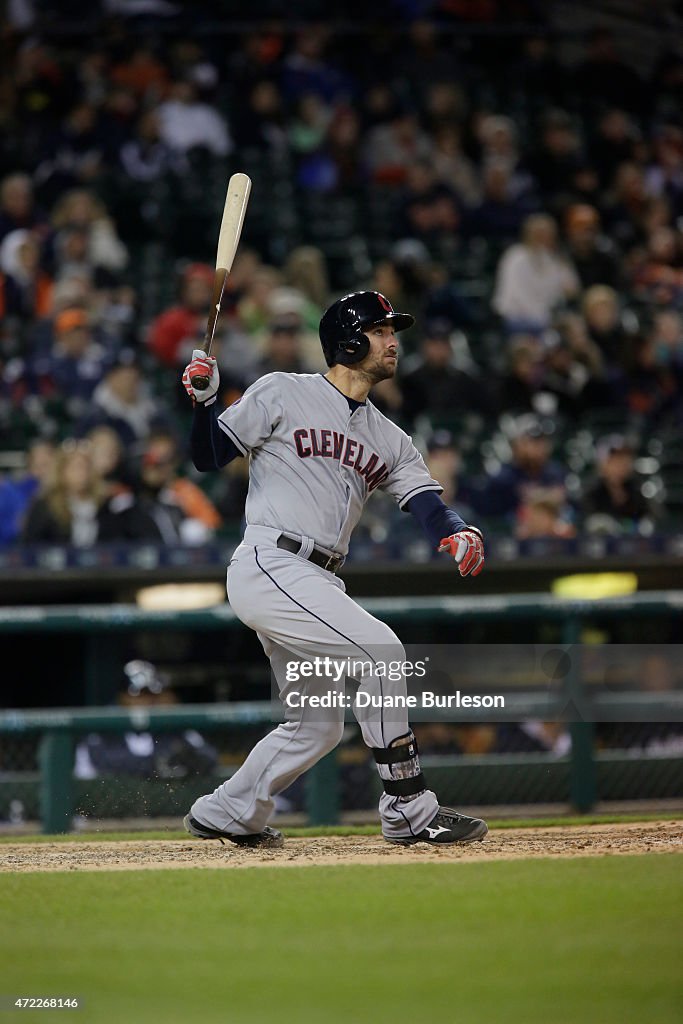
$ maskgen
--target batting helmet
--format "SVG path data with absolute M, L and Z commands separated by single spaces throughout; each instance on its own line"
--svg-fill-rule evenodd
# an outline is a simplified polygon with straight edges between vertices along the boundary
M 370 345 L 368 337 L 363 333 L 372 326 L 381 323 L 390 323 L 396 331 L 405 330 L 414 324 L 414 318 L 409 314 L 395 312 L 391 304 L 385 296 L 375 291 L 362 291 L 349 294 L 339 299 L 328 308 L 320 321 L 319 335 L 328 367 L 338 363 L 346 365 L 352 365 L 363 360 L 368 353 Z

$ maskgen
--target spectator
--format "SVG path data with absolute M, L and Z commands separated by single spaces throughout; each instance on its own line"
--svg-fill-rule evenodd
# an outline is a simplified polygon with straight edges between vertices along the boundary
M 14 113 L 16 128 L 20 135 L 19 150 L 22 166 L 35 166 L 42 140 L 51 127 L 65 112 L 73 98 L 73 84 L 63 64 L 57 47 L 52 47 L 40 38 L 37 33 L 24 39 L 21 45 L 17 47 L 12 69 L 14 89 Z
M 399 386 L 395 378 L 382 381 L 377 384 L 373 387 L 369 397 L 374 405 L 385 415 L 399 424 L 403 421 L 402 414 L 403 397 Z
M 461 753 L 457 737 L 457 727 L 455 723 L 436 721 L 434 722 L 416 723 L 413 730 L 421 752 L 428 755 L 436 754 L 445 755 L 452 755 L 456 753 Z
M 74 429 L 76 436 L 82 437 L 95 427 L 104 424 L 111 426 L 119 435 L 126 448 L 145 441 L 153 429 L 167 427 L 171 417 L 167 407 L 150 393 L 135 354 L 123 349 L 93 392 L 90 407 L 76 423 Z
M 65 278 L 70 279 L 74 277 L 92 282 L 93 287 L 97 292 L 116 287 L 120 276 L 101 265 L 92 262 L 89 231 L 83 226 L 69 226 L 57 232 L 53 239 L 52 264 L 54 268 L 55 283 L 59 283 Z
M 330 31 L 327 26 L 321 23 L 305 25 L 296 33 L 291 51 L 284 57 L 280 82 L 284 99 L 293 108 L 303 96 L 317 96 L 326 104 L 348 101 L 352 97 L 354 90 L 352 80 L 335 65 L 334 57 L 327 53 Z
M 130 491 L 132 484 L 132 471 L 127 453 L 119 434 L 110 426 L 104 424 L 94 427 L 85 435 L 84 440 L 89 444 L 92 460 L 96 471 L 104 483 L 107 497 L 112 497 L 116 495 Z
M 36 169 L 34 180 L 39 194 L 47 206 L 51 206 L 65 190 L 92 186 L 103 173 L 106 139 L 98 124 L 98 112 L 90 103 L 79 102 L 70 110 L 57 131 L 50 134 L 44 143 L 44 151 Z
M 122 170 L 131 181 L 146 184 L 157 182 L 169 174 L 182 174 L 186 169 L 186 164 L 182 154 L 172 149 L 161 137 L 161 122 L 157 108 L 144 111 L 138 119 L 133 137 L 125 141 L 120 148 L 118 155 Z
M 468 111 L 468 104 L 462 87 L 453 80 L 452 76 L 439 81 L 431 82 L 424 93 L 424 97 L 422 105 L 422 116 L 423 122 L 430 135 L 434 137 L 441 128 L 461 124 L 465 121 Z
M 308 93 L 301 96 L 297 102 L 293 115 L 290 119 L 287 130 L 289 145 L 295 156 L 304 156 L 320 149 L 325 138 L 330 120 L 331 111 L 327 104 L 316 93 Z
M 602 200 L 603 194 L 600 186 L 597 171 L 587 156 L 575 168 L 571 178 L 571 186 L 567 194 L 567 203 L 584 203 L 602 211 Z
M 136 289 L 124 284 L 119 286 L 98 290 L 96 294 L 96 316 L 98 323 L 98 331 L 103 343 L 109 352 L 116 352 L 126 348 L 137 348 L 139 338 L 140 296 Z
M 365 172 L 362 155 L 364 145 L 361 130 L 361 122 L 357 111 L 349 105 L 339 105 L 333 110 L 326 136 L 324 150 L 333 170 L 331 175 L 334 191 L 342 193 L 363 187 L 365 183 Z
M 241 327 L 251 336 L 256 335 L 265 330 L 271 318 L 271 298 L 276 289 L 282 285 L 282 273 L 274 267 L 267 265 L 262 265 L 255 269 L 249 281 L 245 281 L 245 289 L 236 304 L 236 314 Z
M 57 453 L 54 470 L 44 488 L 36 494 L 27 511 L 20 538 L 23 543 L 63 543 L 81 547 L 91 547 L 98 541 L 101 509 L 105 496 L 105 487 L 94 466 L 89 446 L 84 442 L 65 441 Z
M 180 292 L 178 302 L 155 318 L 150 325 L 147 336 L 148 347 L 160 364 L 174 369 L 184 367 L 190 359 L 193 349 L 197 348 L 205 335 L 214 282 L 214 270 L 208 264 L 192 263 L 183 270 L 180 282 Z
M 504 242 L 510 244 L 518 237 L 523 224 L 539 204 L 531 194 L 515 195 L 512 187 L 510 172 L 506 164 L 490 162 L 483 170 L 483 196 L 481 201 L 469 214 L 465 220 L 465 230 L 468 235 L 480 236 L 498 243 Z
M 453 282 L 444 263 L 434 262 L 426 265 L 422 271 L 424 292 L 420 297 L 420 306 L 414 307 L 421 310 L 420 320 L 446 320 L 452 324 L 454 328 L 466 328 L 476 326 L 480 323 L 481 319 L 475 303 L 470 298 L 465 296 L 459 286 Z M 414 326 L 405 336 L 406 347 L 413 346 L 414 338 L 419 332 Z M 418 286 L 420 278 L 415 282 Z
M 630 356 L 637 325 L 635 318 L 626 311 L 622 312 L 619 294 L 612 288 L 605 285 L 594 285 L 587 289 L 582 296 L 581 307 L 590 340 L 598 347 L 605 361 L 614 366 L 625 365 Z
M 571 734 L 565 722 L 557 721 L 544 721 L 533 719 L 517 723 L 502 723 L 499 727 L 497 753 L 549 753 L 556 757 L 567 757 L 571 750 Z
M 566 470 L 558 463 L 552 460 L 552 432 L 546 424 L 536 416 L 526 415 L 519 418 L 510 441 L 511 460 L 472 490 L 471 501 L 476 511 L 485 516 L 505 517 L 514 524 L 519 508 L 527 501 L 529 494 L 543 487 L 547 496 L 564 502 L 566 494 L 565 480 Z
M 582 103 L 583 110 L 588 116 L 601 106 L 607 104 L 623 108 L 632 113 L 640 113 L 646 109 L 647 93 L 643 79 L 637 71 L 621 59 L 618 53 L 613 33 L 606 27 L 596 27 L 590 31 L 587 41 L 586 57 L 575 68 L 573 88 Z
M 664 123 L 657 127 L 654 133 L 652 160 L 646 171 L 645 182 L 648 193 L 657 198 L 665 198 L 669 203 L 674 223 L 683 215 L 683 128 L 677 123 Z
M 510 196 L 515 199 L 534 191 L 535 183 L 523 161 L 520 149 L 518 131 L 512 118 L 498 114 L 486 114 L 479 117 L 475 127 L 476 140 L 480 148 L 480 161 L 482 172 L 490 165 L 505 168 L 508 174 Z
M 653 94 L 653 99 L 657 99 L 662 109 L 671 110 L 680 110 L 683 103 L 683 56 L 677 47 L 674 39 L 670 38 L 661 51 L 655 63 L 651 73 L 651 83 Z
M 539 334 L 549 326 L 553 314 L 578 292 L 579 282 L 574 268 L 558 252 L 556 223 L 550 216 L 538 212 L 528 217 L 523 224 L 521 241 L 510 246 L 503 254 L 497 266 L 493 303 L 494 310 L 502 317 L 506 330 L 511 333 L 524 332 Z
M 540 33 L 527 36 L 522 39 L 522 53 L 520 59 L 513 65 L 512 72 L 513 80 L 530 99 L 534 106 L 542 108 L 548 99 L 554 105 L 563 105 L 571 94 L 570 77 L 557 56 L 557 48 L 553 39 Z
M 175 40 L 170 49 L 170 53 L 166 55 L 166 64 L 170 66 L 175 78 L 187 78 L 195 82 L 202 93 L 207 97 L 215 97 L 219 78 L 218 66 L 209 58 L 207 50 L 201 46 L 197 40 L 186 36 Z
M 321 314 L 321 310 L 311 302 L 301 290 L 283 285 L 274 289 L 268 298 L 269 328 L 275 323 L 295 326 L 298 332 L 303 362 L 311 369 L 324 371 L 326 367 L 320 344 L 318 329 Z M 267 346 L 268 330 L 255 338 L 256 346 L 261 349 Z
M 528 163 L 529 169 L 546 206 L 554 213 L 559 213 L 565 204 L 571 192 L 575 173 L 583 161 L 580 138 L 576 126 L 568 114 L 561 110 L 551 110 L 542 117 L 540 144 L 536 152 L 531 154 Z
M 235 96 L 247 97 L 256 83 L 275 79 L 285 44 L 285 35 L 281 26 L 274 23 L 266 27 L 262 22 L 260 27 L 241 36 L 239 45 L 226 61 L 227 78 L 234 86 Z
M 391 246 L 385 259 L 379 261 L 375 267 L 372 287 L 389 297 L 396 307 L 407 303 L 407 308 L 415 309 L 416 321 L 422 322 L 428 312 L 427 306 L 431 288 L 436 285 L 443 288 L 444 306 L 449 308 L 447 312 L 433 312 L 434 317 L 442 316 L 449 318 L 451 304 L 456 305 L 458 293 L 454 286 L 449 287 L 448 275 L 444 274 L 437 282 L 439 262 L 433 259 L 424 243 L 417 239 L 403 238 Z M 419 336 L 417 324 L 401 334 L 401 347 L 408 351 L 413 349 Z M 457 319 L 450 318 L 457 323 L 467 322 L 465 318 L 466 302 L 460 301 Z
M 52 212 L 53 233 L 50 240 L 50 245 L 53 251 L 60 231 L 68 229 L 79 229 L 87 233 L 88 242 L 87 253 L 87 262 L 94 268 L 101 268 L 115 277 L 123 271 L 128 263 L 128 253 L 126 247 L 119 237 L 116 228 L 105 207 L 93 193 L 86 189 L 73 189 L 60 197 Z
M 683 420 L 683 367 L 680 361 L 672 362 L 667 353 L 658 343 L 653 332 L 635 339 L 633 355 L 625 377 L 620 379 L 620 393 L 625 393 L 626 405 L 630 412 L 641 419 L 651 428 L 655 428 L 670 419 L 679 423 Z
M 321 308 L 306 294 L 304 276 L 310 266 L 311 279 L 308 286 L 316 286 L 314 277 L 317 268 L 322 271 L 324 263 L 313 262 L 317 259 L 325 260 L 321 252 L 313 247 L 311 263 L 306 256 L 306 247 L 302 247 L 303 251 L 302 265 L 299 269 L 299 276 L 302 282 L 302 286 L 282 284 L 272 290 L 267 300 L 267 308 L 269 319 L 284 315 L 293 315 L 298 317 L 304 330 L 315 334 L 315 343 L 319 345 L 318 328 L 321 315 Z M 300 257 L 297 249 L 292 252 L 293 259 L 283 268 L 284 276 L 288 275 L 292 268 L 296 267 L 296 260 Z M 318 284 L 319 290 L 321 283 L 326 279 L 321 275 Z
M 514 413 L 530 413 L 535 409 L 536 397 L 543 383 L 543 364 L 542 360 L 543 350 L 536 336 L 524 334 L 515 334 L 510 337 L 507 344 L 507 362 L 504 371 L 496 382 L 496 405 L 499 410 Z
M 0 244 L 7 235 L 16 230 L 42 231 L 46 226 L 46 216 L 35 206 L 33 187 L 31 179 L 27 174 L 18 172 L 6 176 L 0 183 Z
M 366 138 L 366 158 L 369 177 L 374 183 L 392 186 L 401 185 L 406 182 L 409 170 L 419 161 L 430 161 L 433 149 L 432 143 L 428 135 L 421 129 L 416 114 L 407 106 L 398 106 L 388 123 L 381 123 L 370 130 Z
M 518 540 L 559 538 L 566 539 L 576 536 L 576 527 L 566 519 L 566 505 L 563 498 L 554 488 L 546 489 L 541 487 L 529 490 L 517 511 L 515 530 L 515 535 Z
M 136 98 L 138 102 L 145 101 L 149 103 L 157 102 L 167 94 L 169 86 L 168 72 L 163 63 L 148 45 L 143 44 L 135 47 L 128 58 L 117 63 L 112 68 L 110 74 L 111 81 L 117 86 L 130 91 Z
M 439 128 L 433 135 L 434 147 L 432 165 L 439 181 L 447 183 L 453 188 L 465 207 L 475 206 L 481 198 L 481 190 L 475 165 L 464 150 L 461 130 L 451 123 Z
M 417 160 L 406 170 L 405 183 L 400 199 L 400 211 L 399 219 L 403 233 L 406 237 L 421 240 L 430 252 L 438 253 L 440 246 L 452 244 L 460 226 L 462 217 L 458 197 L 450 186 L 438 180 L 430 160 Z
M 434 432 L 427 440 L 425 461 L 432 477 L 441 483 L 443 490 L 441 496 L 444 504 L 457 509 L 459 513 L 468 523 L 473 516 L 473 511 L 467 503 L 467 488 L 461 486 L 463 464 L 461 451 L 455 437 L 451 431 L 441 429 Z
M 436 85 L 451 84 L 457 63 L 451 48 L 446 46 L 435 22 L 426 17 L 417 17 L 409 23 L 405 51 L 401 58 L 401 69 L 413 93 L 413 99 L 416 105 L 422 105 L 427 97 L 428 91 Z
M 636 295 L 644 301 L 662 307 L 674 307 L 683 310 L 683 246 L 681 233 L 669 227 L 661 227 L 654 230 L 648 240 L 647 251 L 644 261 L 636 270 L 633 277 L 633 284 Z
M 237 526 L 243 522 L 244 512 L 249 483 L 249 461 L 245 458 L 236 458 L 223 469 L 220 475 L 220 481 L 213 498 L 217 510 L 224 526 Z
M 636 144 L 641 136 L 631 117 L 623 110 L 616 107 L 611 107 L 602 113 L 598 121 L 595 137 L 591 140 L 590 149 L 591 155 L 598 174 L 601 188 L 605 189 L 610 186 L 620 165 L 634 161 L 636 157 Z
M 567 208 L 564 215 L 565 239 L 567 253 L 577 272 L 581 285 L 584 289 L 596 284 L 603 284 L 617 289 L 621 282 L 618 255 L 614 246 L 600 230 L 600 216 L 597 210 L 588 204 L 574 203 Z
M 71 272 L 64 274 L 61 280 L 55 282 L 52 292 L 51 312 L 54 317 L 65 309 L 74 308 L 79 308 L 94 312 L 96 307 L 96 294 L 90 278 L 78 273 Z
M 649 202 L 653 197 L 648 193 L 643 168 L 635 162 L 626 162 L 619 165 L 602 208 L 604 226 L 607 233 L 622 252 L 626 252 L 635 245 L 641 243 L 644 239 L 643 221 L 648 212 Z
M 251 382 L 268 373 L 277 372 L 307 373 L 312 371 L 312 367 L 307 363 L 303 348 L 303 319 L 297 311 L 283 312 L 275 315 L 269 324 L 264 341 L 263 352 L 251 372 Z
M 671 227 L 672 223 L 672 214 L 671 205 L 666 197 L 661 197 L 650 198 L 647 200 L 641 220 L 643 235 L 643 243 L 657 230 L 664 227 Z M 628 256 L 632 256 L 629 252 Z
M 497 725 L 488 723 L 469 723 L 465 724 L 455 725 L 454 730 L 458 752 L 465 756 L 472 756 L 477 757 L 496 752 L 497 746 Z
M 114 493 L 103 512 L 100 533 L 100 540 L 155 541 L 169 545 L 178 544 L 195 545 L 205 543 L 212 538 L 221 523 L 220 515 L 215 506 L 197 485 L 179 474 L 181 459 L 176 438 L 172 433 L 158 431 L 150 434 L 142 449 L 139 478 L 133 489 Z
M 168 99 L 161 103 L 158 109 L 161 140 L 173 151 L 184 154 L 200 148 L 217 157 L 225 157 L 233 150 L 233 144 L 227 122 L 217 109 L 199 98 L 197 87 L 193 82 L 185 80 L 176 82 L 172 85 Z
M 236 147 L 241 151 L 245 149 L 255 149 L 265 154 L 281 155 L 286 152 L 288 143 L 285 113 L 280 93 L 275 83 L 267 79 L 262 79 L 254 83 L 248 94 L 248 103 L 243 107 L 237 106 L 234 121 L 234 131 Z
M 658 310 L 654 316 L 651 334 L 655 345 L 656 357 L 658 364 L 675 368 L 680 374 L 683 369 L 683 314 L 677 310 Z
M 590 337 L 585 319 L 581 314 L 575 311 L 566 311 L 559 315 L 553 322 L 553 328 L 568 344 L 576 361 L 584 370 L 588 379 L 601 377 L 604 371 L 603 357 L 599 348 Z
M 36 236 L 27 230 L 18 229 L 7 234 L 0 246 L 0 317 L 16 317 L 25 321 L 46 317 L 50 314 L 53 286 L 52 279 L 40 267 L 40 245 Z
M 544 348 L 541 391 L 542 395 L 552 395 L 556 414 L 573 423 L 583 410 L 583 391 L 586 385 L 588 376 L 585 365 L 576 357 L 569 339 L 559 332 L 548 332 Z
M 124 733 L 88 733 L 76 746 L 74 772 L 76 778 L 85 780 L 109 776 L 130 776 L 144 778 L 178 779 L 209 773 L 216 767 L 218 759 L 217 751 L 195 730 L 156 733 L 148 730 L 129 731 Z M 168 675 L 149 662 L 141 659 L 132 659 L 123 666 L 124 683 L 116 702 L 124 708 L 141 710 L 178 704 L 177 696 L 170 686 Z
M 75 74 L 78 82 L 79 92 L 87 103 L 96 108 L 100 107 L 106 98 L 110 84 L 111 61 L 106 50 L 103 45 L 102 48 L 89 50 L 80 57 Z
M 174 502 L 179 506 L 188 521 L 195 521 L 183 533 L 189 534 L 194 530 L 198 536 L 204 533 L 204 539 L 209 539 L 221 524 L 221 519 L 213 503 L 199 486 L 181 473 L 182 456 L 176 436 L 172 433 L 156 431 L 152 434 L 147 441 L 142 454 L 142 478 L 147 487 Z
M 107 152 L 111 165 L 115 165 L 117 156 L 124 142 L 131 138 L 135 131 L 136 123 L 140 115 L 139 104 L 133 91 L 125 87 L 109 83 L 108 91 L 100 108 L 102 130 L 107 140 Z
M 301 293 L 308 301 L 306 309 L 306 324 L 317 331 L 319 320 L 327 304 L 330 292 L 329 274 L 325 256 L 320 248 L 310 245 L 302 245 L 294 248 L 286 259 L 283 270 L 285 285 Z
M 8 476 L 0 481 L 0 547 L 13 544 L 20 537 L 27 510 L 34 499 L 48 484 L 52 477 L 55 465 L 56 448 L 53 442 L 46 439 L 38 438 L 29 445 L 25 471 L 16 477 Z
M 455 362 L 451 326 L 447 321 L 433 320 L 426 324 L 418 355 L 407 359 L 399 383 L 403 397 L 402 414 L 411 424 L 422 415 L 439 418 L 460 416 L 467 412 L 475 412 L 485 416 L 490 409 L 489 398 L 481 381 L 468 372 L 458 367 Z
M 580 502 L 580 510 L 584 521 L 583 525 L 590 532 L 610 533 L 615 535 L 651 529 L 656 515 L 655 507 L 643 496 L 640 483 L 634 471 L 635 448 L 632 442 L 622 435 L 609 435 L 598 442 L 596 450 L 596 477 L 586 486 Z
M 104 377 L 111 357 L 93 335 L 89 314 L 82 309 L 70 308 L 59 313 L 54 319 L 54 340 L 50 351 L 44 359 L 39 360 L 39 371 L 42 378 L 64 401 L 71 417 L 76 418 L 84 414 L 95 390 Z

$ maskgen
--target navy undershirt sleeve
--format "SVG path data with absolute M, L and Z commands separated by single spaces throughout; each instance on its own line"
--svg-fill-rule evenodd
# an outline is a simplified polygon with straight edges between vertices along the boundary
M 195 403 L 190 438 L 190 453 L 195 468 L 200 471 L 208 471 L 222 468 L 242 453 L 217 423 L 221 410 L 216 402 L 207 406 L 203 403 Z
M 467 525 L 455 511 L 447 506 L 435 491 L 424 491 L 409 500 L 404 508 L 415 516 L 427 536 L 437 549 L 442 539 L 466 528 Z

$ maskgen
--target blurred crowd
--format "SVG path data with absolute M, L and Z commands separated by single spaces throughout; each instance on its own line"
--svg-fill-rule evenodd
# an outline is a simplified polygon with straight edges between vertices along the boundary
M 137 540 L 199 544 L 240 524 L 247 480 L 243 459 L 209 480 L 195 473 L 186 455 L 190 412 L 179 374 L 204 335 L 213 282 L 212 259 L 227 176 L 248 166 L 254 178 L 253 206 L 227 289 L 216 341 L 224 401 L 232 402 L 258 377 L 270 371 L 325 372 L 316 330 L 321 313 L 341 291 L 375 287 L 418 320 L 404 336 L 398 377 L 375 388 L 374 403 L 413 435 L 450 501 L 465 517 L 520 538 L 573 537 L 580 530 L 648 535 L 670 526 L 683 504 L 683 62 L 663 41 L 648 75 L 623 59 L 611 31 L 597 28 L 580 41 L 580 56 L 570 64 L 540 18 L 538 33 L 502 35 L 493 46 L 459 46 L 449 17 L 417 17 L 410 4 L 397 6 L 397 23 L 363 34 L 311 22 L 291 31 L 278 21 L 221 37 L 106 19 L 97 38 L 34 32 L 29 18 L 4 27 L 0 99 L 0 546 L 49 541 L 77 544 Z

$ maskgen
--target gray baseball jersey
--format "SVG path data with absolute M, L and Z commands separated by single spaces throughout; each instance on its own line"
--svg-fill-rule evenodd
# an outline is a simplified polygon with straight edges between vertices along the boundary
M 376 670 L 363 669 L 358 688 L 372 698 L 372 706 L 354 711 L 368 748 L 383 749 L 410 731 L 406 708 L 393 698 L 406 696 L 406 683 L 402 672 L 386 674 L 379 663 L 404 665 L 405 651 L 396 633 L 350 598 L 341 579 L 307 559 L 313 545 L 345 556 L 350 537 L 371 492 L 379 487 L 392 495 L 402 507 L 419 492 L 443 489 L 430 475 L 412 440 L 369 401 L 351 411 L 347 398 L 324 375 L 275 373 L 260 378 L 239 400 L 219 415 L 218 423 L 237 448 L 251 459 L 244 539 L 233 555 L 226 575 L 230 605 L 242 622 L 256 631 L 270 662 L 285 710 L 285 720 L 256 744 L 241 767 L 223 784 L 195 801 L 190 812 L 198 822 L 220 830 L 243 834 L 260 832 L 274 811 L 276 796 L 341 741 L 345 712 L 337 703 L 328 711 L 286 703 L 294 688 L 309 697 L 332 687 L 343 694 L 346 681 L 305 677 L 292 684 L 288 669 L 294 658 L 311 662 L 330 657 L 341 660 L 362 658 Z M 406 802 L 384 791 L 378 801 L 383 833 L 387 838 L 403 838 L 425 829 L 439 808 L 435 793 L 426 789 Z M 277 546 L 281 532 L 290 534 L 302 541 L 303 557 Z M 412 777 L 420 771 L 416 756 L 402 766 Z M 377 768 L 390 776 L 394 766 L 381 764 Z
M 250 455 L 250 480 L 245 512 L 247 525 L 273 527 L 283 532 L 311 538 L 321 547 L 346 556 L 350 538 L 370 494 L 378 487 L 393 496 L 402 509 L 413 496 L 425 491 L 442 492 L 442 486 L 430 476 L 423 459 L 409 436 L 368 401 L 351 412 L 347 399 L 324 375 L 274 372 L 263 377 L 247 389 L 242 397 L 219 416 L 219 424 L 243 455 Z

